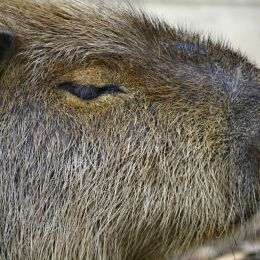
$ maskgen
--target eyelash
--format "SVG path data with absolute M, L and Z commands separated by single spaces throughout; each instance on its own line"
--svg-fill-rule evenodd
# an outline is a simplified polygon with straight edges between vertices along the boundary
M 58 85 L 58 89 L 69 92 L 73 95 L 79 97 L 80 99 L 87 100 L 91 100 L 96 98 L 104 94 L 108 94 L 125 93 L 125 92 L 118 87 L 118 86 L 110 84 L 102 87 L 97 87 L 93 85 L 78 85 L 71 82 L 64 82 Z

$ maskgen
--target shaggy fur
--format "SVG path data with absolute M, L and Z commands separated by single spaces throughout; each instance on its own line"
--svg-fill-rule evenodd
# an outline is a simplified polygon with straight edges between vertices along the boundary
M 95 260 L 156 259 L 168 256 L 171 252 L 180 253 L 209 239 L 225 235 L 235 226 L 244 223 L 257 209 L 259 203 L 260 153 L 260 71 L 240 54 L 231 50 L 228 46 L 177 28 L 171 28 L 164 23 L 131 8 L 117 9 L 100 6 L 87 6 L 84 2 L 65 1 L 56 5 L 54 1 L 2 0 L 0 4 L 0 92 L 0 259 L 84 259 Z M 66 88 L 58 87 L 65 83 L 72 83 Z M 81 97 L 88 97 L 93 89 L 95 94 L 89 99 Z M 113 91 L 107 91 L 107 86 L 113 86 Z

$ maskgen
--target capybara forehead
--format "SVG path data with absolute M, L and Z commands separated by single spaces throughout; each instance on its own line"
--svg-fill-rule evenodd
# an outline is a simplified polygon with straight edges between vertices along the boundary
M 201 37 L 197 34 L 173 27 L 132 8 L 116 8 L 100 5 L 90 6 L 82 2 L 64 1 L 60 2 L 50 1 L 41 2 L 29 0 L 22 1 L 16 0 L 5 0 L 0 3 L 0 19 L 1 27 L 6 27 L 15 35 L 17 43 L 17 55 L 34 83 L 43 78 L 49 78 L 53 75 L 61 74 L 96 66 L 95 74 L 103 73 L 105 66 L 112 72 L 106 74 L 108 82 L 113 74 L 113 79 L 120 77 L 120 81 L 126 81 L 131 84 L 151 86 L 159 86 L 179 84 L 213 85 L 222 90 L 224 88 L 232 92 L 233 85 L 242 80 L 243 70 L 247 70 L 247 77 L 249 77 L 248 68 L 252 68 L 245 58 L 229 49 L 222 43 L 215 43 L 208 38 Z M 14 62 L 19 66 L 19 59 Z
M 65 62 L 85 62 L 91 58 L 92 63 L 96 58 L 102 61 L 107 60 L 117 59 L 117 64 L 123 64 L 125 60 L 129 67 L 129 60 L 133 61 L 133 66 L 138 64 L 143 65 L 147 62 L 159 60 L 163 60 L 166 65 L 167 61 L 177 63 L 183 61 L 183 58 L 197 61 L 199 59 L 204 62 L 212 60 L 212 56 L 215 57 L 215 61 L 223 57 L 223 45 L 212 43 L 209 39 L 205 40 L 200 38 L 197 34 L 191 33 L 169 26 L 155 18 L 152 18 L 131 8 L 112 8 L 101 6 L 88 6 L 82 2 L 61 1 L 63 2 L 46 1 L 38 4 L 34 1 L 28 0 L 23 1 L 15 0 L 8 1 L 4 0 L 0 5 L 0 22 L 11 29 L 20 41 L 20 48 L 25 51 L 28 56 L 36 60 L 46 62 L 51 59 L 52 61 L 56 58 Z M 229 58 L 237 59 L 236 64 L 242 62 L 243 58 L 226 49 L 224 64 L 231 66 L 235 63 L 227 62 Z M 158 65 L 155 61 L 153 64 L 149 63 L 149 68 Z
M 117 10 L 117 12 L 111 8 L 100 6 L 89 7 L 81 3 L 64 1 L 54 5 L 54 1 L 37 4 L 33 1 L 5 1 L 0 4 L 1 9 L 0 14 L 0 18 L 4 25 L 8 27 L 14 32 L 20 42 L 20 49 L 32 52 L 30 54 L 38 55 L 37 58 L 41 56 L 52 56 L 52 60 L 56 57 L 65 59 L 69 58 L 71 62 L 80 59 L 81 61 L 85 60 L 86 55 L 91 56 L 92 60 L 98 56 L 100 59 L 132 55 L 135 56 L 134 53 L 138 53 L 141 58 L 141 52 L 148 49 L 146 44 L 151 44 L 153 39 L 159 31 L 155 27 L 151 20 L 140 14 L 134 14 L 134 11 Z

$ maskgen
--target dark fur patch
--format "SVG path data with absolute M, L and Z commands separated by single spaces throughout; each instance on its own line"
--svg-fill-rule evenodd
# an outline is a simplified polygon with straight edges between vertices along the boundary
M 163 40 L 162 43 L 163 47 L 170 48 L 171 52 L 182 51 L 188 55 L 193 55 L 195 54 L 204 55 L 208 54 L 207 50 L 201 46 L 192 43 L 181 41 L 175 41 Z

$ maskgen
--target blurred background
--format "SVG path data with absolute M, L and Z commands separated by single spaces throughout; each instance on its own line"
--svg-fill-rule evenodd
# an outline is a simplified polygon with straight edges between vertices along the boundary
M 136 6 L 140 7 L 145 10 L 158 16 L 172 24 L 176 25 L 180 25 L 200 31 L 204 33 L 210 33 L 218 39 L 223 39 L 229 41 L 235 49 L 239 49 L 250 58 L 251 61 L 256 63 L 260 68 L 260 0 L 128 0 Z
M 210 33 L 216 39 L 221 39 L 230 42 L 234 49 L 239 49 L 242 53 L 247 55 L 251 61 L 255 63 L 260 67 L 260 0 L 127 0 L 135 5 L 151 14 L 155 14 L 170 24 L 184 26 L 203 33 Z M 181 260 L 204 260 L 208 259 L 229 260 L 235 260 L 250 259 L 260 260 L 260 217 L 258 216 L 247 225 L 242 227 L 236 234 L 231 234 L 228 238 L 211 242 L 195 250 L 188 252 Z M 179 259 L 179 257 L 173 257 L 174 260 Z M 122 2 L 122 0 L 117 1 Z

